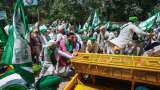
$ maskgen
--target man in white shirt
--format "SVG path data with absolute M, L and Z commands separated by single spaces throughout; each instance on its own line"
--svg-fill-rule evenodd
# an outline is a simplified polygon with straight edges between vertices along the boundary
M 56 30 L 52 30 L 52 28 L 49 32 L 48 37 L 49 35 L 50 40 L 56 41 L 57 37 L 57 35 L 55 31 Z
M 52 70 L 47 74 L 55 74 L 53 73 L 57 74 L 57 70 L 56 72 L 57 68 L 58 63 L 57 65 L 58 62 L 59 64 L 58 60 L 57 62 L 58 56 L 62 56 L 71 59 L 69 58 L 73 58 L 75 56 L 72 54 L 70 55 L 64 52 L 59 49 L 57 43 L 55 41 L 51 40 L 47 43 L 47 45 L 43 48 L 43 52 L 41 53 L 42 55 L 42 59 L 43 57 L 44 62 L 42 66 L 42 70 L 41 70 L 39 78 L 43 77 L 45 75 L 46 71 L 48 71 L 50 69 Z
M 130 22 L 122 26 L 121 29 L 120 33 L 117 38 L 115 38 L 111 40 L 110 41 L 110 45 L 111 45 L 113 50 L 117 49 L 121 50 L 119 49 L 124 49 L 129 42 L 132 42 L 132 39 L 134 32 L 139 35 L 149 35 L 149 34 L 145 32 L 136 26 L 135 24 L 137 21 L 137 17 L 131 17 L 129 18 Z
M 108 42 L 109 36 L 111 38 L 112 33 L 111 35 L 107 30 L 106 32 L 106 27 L 105 26 L 101 26 L 100 29 L 100 33 L 98 34 L 97 41 L 98 46 L 100 50 L 100 53 L 102 51 L 104 53 L 108 53 L 106 52 L 108 47 Z

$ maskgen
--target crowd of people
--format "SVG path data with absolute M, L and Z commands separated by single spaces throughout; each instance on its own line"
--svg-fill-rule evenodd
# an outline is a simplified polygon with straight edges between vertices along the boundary
M 59 68 L 64 68 L 66 72 L 69 72 L 72 68 L 70 65 L 70 60 L 68 59 L 72 58 L 77 55 L 77 52 L 92 53 L 114 54 L 134 55 L 137 56 L 159 56 L 160 54 L 160 29 L 158 26 L 153 29 L 151 33 L 146 32 L 137 26 L 136 23 L 138 22 L 137 17 L 130 17 L 128 23 L 121 26 L 119 30 L 110 32 L 109 28 L 105 28 L 107 27 L 105 25 L 101 25 L 100 27 L 95 30 L 89 29 L 91 30 L 80 29 L 75 27 L 64 21 L 55 21 L 50 25 L 47 27 L 37 22 L 34 27 L 30 34 L 30 40 L 33 63 L 42 64 L 42 69 L 40 75 L 40 77 L 44 76 L 45 72 L 50 68 L 51 72 L 55 74 L 59 74 L 60 72 Z
M 138 18 L 136 17 L 129 17 L 129 22 L 123 25 L 118 29 L 113 31 L 106 27 L 106 25 L 101 25 L 96 29 L 89 29 L 79 28 L 70 24 L 68 22 L 57 20 L 52 23 L 53 24 L 48 25 L 44 25 L 39 22 L 36 22 L 34 26 L 30 27 L 30 31 L 28 34 L 28 44 L 30 45 L 31 49 L 32 62 L 35 64 L 38 64 L 42 66 L 40 73 L 38 76 L 39 80 L 40 79 L 45 76 L 50 75 L 64 75 L 65 72 L 65 76 L 71 74 L 74 69 L 71 65 L 71 58 L 73 58 L 78 55 L 78 52 L 89 53 L 113 54 L 133 55 L 136 56 L 160 56 L 160 29 L 159 25 L 156 25 L 156 27 L 152 28 L 151 32 L 147 32 L 138 26 L 137 21 L 138 23 Z M 8 31 L 10 27 L 7 25 L 4 29 L 7 34 L 11 33 Z
M 49 24 L 43 24 L 39 21 L 32 26 L 28 25 L 27 15 L 25 15 L 25 11 L 24 6 L 22 0 L 17 0 L 16 4 L 15 4 L 13 16 L 11 24 L 1 28 L 0 25 L 0 44 L 3 43 L 0 48 L 3 48 L 2 56 L 2 60 L 0 62 L 0 90 L 56 90 L 61 82 L 61 77 L 65 76 L 67 78 L 73 74 L 74 74 L 74 67 L 71 66 L 71 60 L 78 55 L 78 52 L 89 53 L 114 54 L 140 56 L 160 56 L 160 14 L 159 12 L 154 15 L 142 23 L 139 24 L 138 18 L 134 16 L 129 17 L 128 23 L 124 24 L 119 27 L 112 29 L 113 26 L 110 26 L 109 21 L 102 23 L 100 20 L 97 10 L 95 10 L 93 21 L 90 15 L 88 19 L 82 28 L 76 25 L 71 25 L 68 21 L 62 20 L 56 20 Z M 36 70 L 34 71 L 36 64 L 41 67 L 37 70 L 39 75 L 35 74 Z

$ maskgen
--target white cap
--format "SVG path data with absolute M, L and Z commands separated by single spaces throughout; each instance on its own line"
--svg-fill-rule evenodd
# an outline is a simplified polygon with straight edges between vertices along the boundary
M 106 25 L 104 25 L 100 27 L 100 30 L 103 29 L 107 28 L 104 26 Z

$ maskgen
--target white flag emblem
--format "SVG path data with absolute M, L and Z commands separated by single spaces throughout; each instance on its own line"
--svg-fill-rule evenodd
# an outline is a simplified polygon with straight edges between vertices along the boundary
M 32 0 L 25 0 L 26 3 L 30 5 L 33 4 L 34 1 Z
M 25 6 L 38 5 L 38 1 L 36 0 L 23 0 Z

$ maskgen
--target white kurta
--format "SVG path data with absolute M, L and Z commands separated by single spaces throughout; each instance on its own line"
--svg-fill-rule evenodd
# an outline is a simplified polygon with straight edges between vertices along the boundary
M 66 38 L 66 36 L 60 33 L 58 33 L 56 38 L 56 42 L 58 42 L 62 40 L 64 38 Z
M 43 48 L 45 45 L 47 45 L 48 42 L 46 36 L 42 34 L 40 34 L 40 39 L 42 43 Z
M 98 48 L 99 46 L 100 50 L 103 50 L 103 53 L 107 53 L 106 52 L 108 48 L 108 42 L 109 36 L 111 39 L 110 34 L 108 31 L 104 31 L 106 32 L 100 32 L 98 35 L 97 40 Z
M 49 36 L 51 40 L 56 41 L 57 37 L 58 36 L 54 33 L 51 33 L 47 36 Z
M 157 37 L 157 41 L 160 42 L 160 32 L 158 32 Z
M 119 47 L 119 48 L 123 48 L 130 42 L 132 42 L 132 38 L 135 31 L 136 34 L 146 35 L 147 33 L 143 31 L 135 25 L 132 23 L 130 22 L 126 24 L 125 24 L 123 29 L 122 27 L 122 31 L 121 29 L 119 36 L 117 38 L 110 40 L 111 43 Z
M 83 46 L 83 42 L 80 36 L 81 35 L 76 34 L 77 40 L 77 42 L 79 42 L 81 46 L 82 48 Z
M 96 32 L 94 32 L 93 35 L 93 37 L 97 38 L 98 37 L 98 33 Z
M 97 43 L 100 48 L 103 49 L 105 48 L 105 44 L 108 39 L 109 35 L 109 32 L 107 31 L 103 33 L 101 32 L 99 33 L 97 39 Z
M 109 41 L 115 38 L 116 37 L 114 33 L 112 32 L 110 32 L 108 38 L 108 39 L 105 45 L 106 45 L 107 50 L 107 54 L 112 53 L 113 53 L 112 49 L 109 44 Z

